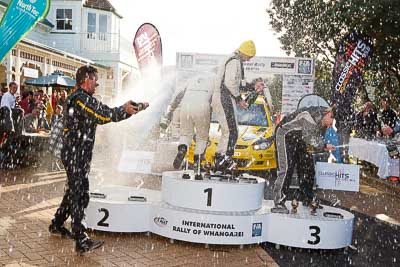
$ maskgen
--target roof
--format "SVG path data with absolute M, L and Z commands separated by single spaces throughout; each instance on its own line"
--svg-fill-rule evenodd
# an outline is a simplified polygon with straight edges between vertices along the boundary
M 119 14 L 118 14 L 116 10 L 108 0 L 86 0 L 84 4 L 82 5 L 85 7 L 87 7 L 95 9 L 103 10 L 112 12 L 117 16 L 121 18 L 123 17 Z
M 54 28 L 55 25 L 50 22 L 50 21 L 45 18 L 46 19 L 41 20 L 40 23 L 45 25 L 51 28 Z

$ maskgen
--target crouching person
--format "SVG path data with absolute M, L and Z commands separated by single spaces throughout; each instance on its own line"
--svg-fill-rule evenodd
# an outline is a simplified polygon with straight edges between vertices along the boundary
M 272 212 L 283 213 L 288 213 L 288 209 L 285 205 L 285 200 L 291 181 L 294 169 L 297 165 L 297 173 L 300 181 L 300 200 L 302 200 L 304 205 L 308 205 L 311 201 L 313 197 L 313 193 L 312 189 L 315 175 L 313 157 L 306 147 L 310 146 L 317 150 L 335 150 L 334 146 L 330 144 L 325 144 L 323 138 L 325 129 L 333 124 L 333 113 L 331 108 L 321 107 L 307 107 L 285 116 L 277 126 L 275 131 L 276 145 L 276 156 L 278 163 L 278 176 L 274 186 L 273 193 L 275 207 L 272 210 Z

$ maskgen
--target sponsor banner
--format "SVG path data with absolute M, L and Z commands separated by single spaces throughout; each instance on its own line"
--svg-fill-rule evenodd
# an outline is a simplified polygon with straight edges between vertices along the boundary
M 288 106 L 282 108 L 287 112 L 296 110 L 297 104 L 300 98 L 305 95 L 313 92 L 314 60 L 310 58 L 294 58 L 272 57 L 253 57 L 250 61 L 243 63 L 246 82 L 251 82 L 253 79 L 261 77 L 266 80 L 269 75 L 274 74 L 281 74 L 288 77 L 284 83 L 283 89 L 290 99 L 285 98 L 281 103 Z M 202 54 L 198 53 L 187 53 L 177 52 L 177 88 L 181 88 L 185 84 L 186 80 L 193 76 L 199 72 L 213 72 L 214 69 L 222 64 L 228 57 L 228 55 Z
M 265 57 L 254 57 L 249 61 L 244 63 L 245 75 L 246 79 L 251 79 L 270 74 L 286 74 L 312 76 L 314 75 L 314 60 L 310 58 L 297 58 Z M 178 52 L 177 55 L 177 64 L 176 64 L 178 72 L 187 72 L 210 71 L 214 68 L 221 65 L 227 59 L 229 55 L 204 54 L 196 53 L 188 53 Z
M 153 224 L 153 232 L 170 238 L 192 242 L 215 244 L 244 244 L 261 242 L 265 236 L 265 231 L 262 227 L 266 225 L 265 220 L 262 216 L 233 216 L 221 214 L 187 212 L 183 210 L 176 209 L 171 206 L 162 206 L 155 210 L 152 220 Z
M 297 109 L 300 99 L 305 95 L 313 93 L 313 84 L 314 86 L 313 78 L 309 76 L 291 75 L 283 75 L 282 92 L 282 108 L 281 113 L 286 115 L 293 112 Z
M 316 183 L 318 188 L 327 189 L 339 190 L 344 191 L 350 191 L 359 192 L 359 172 L 360 166 L 351 164 L 341 164 L 321 162 L 316 162 Z
M 149 67 L 155 66 L 161 69 L 162 63 L 162 47 L 161 38 L 157 29 L 155 26 L 149 23 L 143 23 L 138 29 L 135 35 L 133 43 L 134 48 L 139 67 L 142 72 Z
M 373 49 L 371 40 L 366 36 L 364 36 L 356 32 L 352 32 L 352 33 L 346 36 L 338 46 L 337 54 L 335 60 L 335 67 L 334 71 L 336 72 L 334 78 L 334 91 L 339 92 L 343 94 L 349 82 L 353 75 L 361 75 L 372 53 L 372 49 Z
M 50 4 L 50 0 L 11 0 L 0 23 L 0 43 L 2 44 L 0 48 L 0 61 L 1 63 L 7 54 L 21 39 L 33 29 L 37 22 L 45 18 L 49 10 Z
M 363 83 L 363 71 L 368 62 L 368 61 L 372 54 L 373 49 L 372 42 L 370 38 L 355 31 L 346 36 L 338 45 L 332 77 L 332 104 L 336 104 L 337 109 L 341 111 L 336 116 L 338 123 L 338 127 L 344 127 L 350 119 L 353 112 L 352 104 L 357 90 Z

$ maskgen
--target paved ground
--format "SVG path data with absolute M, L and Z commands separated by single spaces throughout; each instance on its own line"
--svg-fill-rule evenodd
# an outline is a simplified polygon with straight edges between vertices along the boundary
M 367 176 L 362 172 L 360 192 L 343 192 L 327 190 L 319 190 L 318 194 L 318 198 L 323 200 L 323 204 L 328 204 L 339 199 L 341 208 L 349 210 L 355 215 L 353 235 L 353 249 L 327 250 L 313 250 L 293 248 L 281 246 L 278 249 L 274 244 L 266 243 L 261 245 L 275 261 L 281 266 L 390 266 L 400 266 L 400 189 L 397 185 L 383 186 L 383 181 L 379 181 L 376 177 Z M 382 186 L 375 186 L 377 182 Z
M 206 266 L 266 266 L 331 266 L 397 266 L 400 259 L 399 231 L 400 217 L 399 191 L 392 188 L 388 190 L 370 183 L 370 179 L 363 179 L 360 193 L 324 191 L 319 192 L 319 197 L 328 201 L 340 198 L 342 207 L 352 211 L 356 214 L 353 242 L 357 250 L 316 251 L 283 247 L 277 248 L 272 244 L 267 243 L 241 248 L 234 246 L 211 246 L 207 248 L 202 245 L 176 241 L 173 245 L 167 239 L 155 235 L 137 234 L 122 234 L 93 232 L 90 236 L 106 240 L 106 244 L 103 249 L 81 256 L 76 255 L 72 241 L 50 236 L 47 231 L 48 224 L 60 202 L 63 192 L 63 186 L 66 178 L 64 172 L 48 172 L 43 168 L 25 168 L 12 171 L 0 171 L 0 266 L 66 266 L 155 266 L 191 266 L 195 265 Z M 160 179 L 152 175 L 132 175 L 113 173 L 104 174 L 98 170 L 103 164 L 95 164 L 92 172 L 96 182 L 104 183 L 112 177 L 112 184 L 135 185 L 142 184 L 145 188 L 160 189 Z
M 72 266 L 188 266 L 198 265 L 203 266 L 213 266 L 217 265 L 226 266 L 277 266 L 274 260 L 258 245 L 246 246 L 242 249 L 235 246 L 211 246 L 207 248 L 201 245 L 178 242 L 171 244 L 168 239 L 154 235 L 138 234 L 120 234 L 96 232 L 91 234 L 92 237 L 104 239 L 106 243 L 104 248 L 82 256 L 76 255 L 72 241 L 50 236 L 47 231 L 49 223 L 61 199 L 63 192 L 63 186 L 66 178 L 63 172 L 49 173 L 39 169 L 25 169 L 13 171 L 0 171 L 0 266 L 63 266 L 67 265 Z M 149 187 L 159 187 L 158 180 L 154 177 Z M 130 183 L 135 184 L 139 181 L 132 178 Z

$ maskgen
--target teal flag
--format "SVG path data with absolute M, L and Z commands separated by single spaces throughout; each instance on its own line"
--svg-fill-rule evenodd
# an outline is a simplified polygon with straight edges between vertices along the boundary
M 11 0 L 0 23 L 0 61 L 1 63 L 7 54 L 24 36 L 32 30 L 36 23 L 46 17 L 50 6 L 50 0 Z

